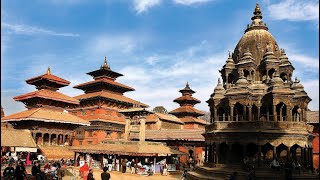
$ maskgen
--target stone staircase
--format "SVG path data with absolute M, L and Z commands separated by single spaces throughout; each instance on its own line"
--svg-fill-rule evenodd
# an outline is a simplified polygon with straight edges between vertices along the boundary
M 242 166 L 238 165 L 219 165 L 216 167 L 207 167 L 203 166 L 201 167 L 197 166 L 194 171 L 188 172 L 186 178 L 188 180 L 227 180 L 232 174 L 235 170 L 238 174 L 237 175 L 237 180 L 247 180 L 248 172 L 244 171 Z M 281 171 L 276 171 L 269 168 L 257 168 L 256 171 L 256 179 L 259 180 L 285 180 L 285 174 L 283 170 Z M 309 172 L 301 172 L 300 176 L 298 173 L 293 173 L 293 180 L 316 180 L 320 178 L 318 177 L 317 177 Z

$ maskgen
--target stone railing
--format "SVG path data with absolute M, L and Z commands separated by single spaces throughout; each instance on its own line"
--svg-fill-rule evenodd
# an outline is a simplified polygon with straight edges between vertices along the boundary
M 304 122 L 292 122 L 284 121 L 280 122 L 264 121 L 219 121 L 208 125 L 206 125 L 205 130 L 206 132 L 210 132 L 216 130 L 240 130 L 238 129 L 246 130 L 250 129 L 251 131 L 252 129 L 259 130 L 295 130 L 312 132 L 313 130 L 313 126 L 309 125 Z

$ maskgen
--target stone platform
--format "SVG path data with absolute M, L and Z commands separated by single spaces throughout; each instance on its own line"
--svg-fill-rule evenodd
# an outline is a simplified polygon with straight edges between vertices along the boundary
M 216 167 L 196 166 L 195 170 L 187 173 L 186 179 L 189 180 L 228 180 L 232 173 L 236 171 L 238 173 L 237 176 L 237 180 L 247 180 L 248 176 L 248 173 L 244 170 L 242 166 L 238 165 L 220 165 Z M 256 168 L 256 179 L 259 180 L 285 180 L 285 175 L 284 170 L 280 171 L 276 171 L 269 168 Z M 301 172 L 300 176 L 298 173 L 293 173 L 293 180 L 317 180 L 320 178 L 316 176 L 311 174 L 311 172 Z

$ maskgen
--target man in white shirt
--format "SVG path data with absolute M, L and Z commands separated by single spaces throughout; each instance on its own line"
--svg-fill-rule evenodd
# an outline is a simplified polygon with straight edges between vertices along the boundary
M 271 165 L 270 165 L 272 169 L 280 170 L 280 164 L 278 160 L 277 159 L 276 157 L 271 163 Z

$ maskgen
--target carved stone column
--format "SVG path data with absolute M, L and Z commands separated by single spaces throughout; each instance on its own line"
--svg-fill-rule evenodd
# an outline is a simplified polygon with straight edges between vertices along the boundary
M 275 159 L 277 157 L 276 146 L 274 146 L 273 149 L 273 159 Z
M 218 121 L 219 120 L 217 116 L 217 109 L 218 108 L 214 107 L 214 121 Z
M 44 145 L 44 135 L 45 134 L 41 133 L 41 139 L 42 137 L 41 141 L 42 140 L 41 144 Z
M 141 142 L 145 142 L 145 117 L 141 117 L 140 120 L 140 125 L 139 140 Z
M 130 118 L 126 117 L 125 120 L 126 122 L 125 127 L 125 131 L 124 140 L 127 141 L 129 140 L 129 135 L 130 131 L 129 126 L 130 128 Z
M 247 109 L 246 106 L 243 106 L 243 119 L 241 120 L 246 120 L 247 111 L 245 110 Z
M 257 112 L 258 110 L 257 116 L 258 114 L 257 120 L 260 120 L 260 107 L 262 106 L 257 106 Z
M 48 141 L 49 145 L 51 145 L 51 138 L 52 134 L 49 134 L 49 143 Z
M 232 105 L 230 105 L 230 111 L 231 121 L 234 121 L 234 111 L 233 113 L 234 108 L 233 110 L 234 106 Z
M 292 112 L 291 107 L 287 106 L 286 119 L 288 121 L 292 121 L 291 114 L 291 110 Z
M 66 144 L 65 143 L 65 135 L 62 135 L 62 145 Z
M 272 106 L 273 110 L 273 121 L 277 121 L 277 114 L 276 109 L 276 105 L 274 105 Z
M 249 104 L 248 109 L 249 113 L 248 111 L 249 118 L 249 121 L 252 121 L 252 106 L 250 105 Z

